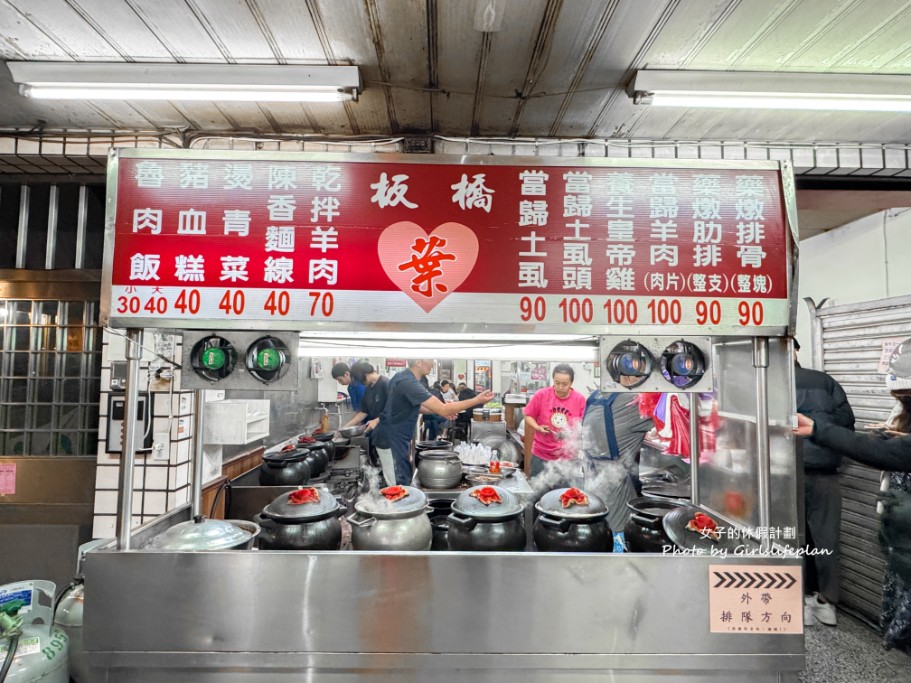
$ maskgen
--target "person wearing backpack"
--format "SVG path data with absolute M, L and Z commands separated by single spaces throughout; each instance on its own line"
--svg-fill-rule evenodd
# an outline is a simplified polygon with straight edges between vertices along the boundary
M 607 520 L 614 536 L 614 552 L 624 552 L 625 546 L 624 529 L 632 514 L 626 503 L 638 496 L 642 488 L 638 477 L 641 446 L 646 435 L 655 425 L 651 417 L 641 415 L 639 407 L 639 394 L 619 393 L 604 393 L 597 390 L 588 397 L 583 418 L 583 440 L 582 445 L 585 488 L 603 500 L 609 509 Z

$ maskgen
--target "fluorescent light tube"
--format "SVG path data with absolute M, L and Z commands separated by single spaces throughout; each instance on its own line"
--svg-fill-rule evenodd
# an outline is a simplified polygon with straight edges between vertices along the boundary
M 484 360 L 521 360 L 566 362 L 575 361 L 598 362 L 598 348 L 594 346 L 552 345 L 506 345 L 498 346 L 414 345 L 385 344 L 377 345 L 317 344 L 312 340 L 305 340 L 299 347 L 299 355 L 311 357 L 359 357 L 382 356 L 401 358 L 418 358 Z
M 780 72 L 747 72 L 640 70 L 630 86 L 629 92 L 636 104 L 650 104 L 654 106 L 832 111 L 911 112 L 911 76 Z
M 241 90 L 227 89 L 212 89 L 205 87 L 190 89 L 125 86 L 121 87 L 61 86 L 36 86 L 22 85 L 20 94 L 35 99 L 104 100 L 161 100 L 184 101 L 251 101 L 274 102 L 321 102 L 353 100 L 353 93 L 340 91 L 329 92 L 300 90 L 296 91 L 263 90 L 250 88 Z
M 337 101 L 355 98 L 360 87 L 359 71 L 356 66 L 332 66 L 188 64 L 87 63 L 83 62 L 7 62 L 14 80 L 24 95 L 36 98 L 77 99 L 99 99 L 245 101 Z
M 822 111 L 829 110 L 846 111 L 911 112 L 911 98 L 879 98 L 845 95 L 818 96 L 802 95 L 783 95 L 779 93 L 715 93 L 664 92 L 653 94 L 651 104 L 654 106 L 712 108 L 807 110 Z

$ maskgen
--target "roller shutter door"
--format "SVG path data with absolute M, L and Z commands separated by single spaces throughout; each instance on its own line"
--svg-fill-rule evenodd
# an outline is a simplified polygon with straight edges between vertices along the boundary
M 844 389 L 855 414 L 858 430 L 864 424 L 884 421 L 895 402 L 885 388 L 885 376 L 878 372 L 883 340 L 911 337 L 911 297 L 900 297 L 859 304 L 822 308 L 817 313 L 821 326 L 822 348 L 822 369 L 836 379 Z M 882 585 L 885 564 L 878 545 L 879 518 L 876 512 L 876 499 L 880 484 L 880 472 L 845 458 L 841 470 L 843 505 L 840 546 L 842 562 L 841 605 L 873 623 L 878 623 L 881 609 Z

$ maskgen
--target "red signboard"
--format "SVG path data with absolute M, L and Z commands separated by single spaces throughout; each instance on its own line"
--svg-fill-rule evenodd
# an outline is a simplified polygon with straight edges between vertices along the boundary
M 719 332 L 787 326 L 790 250 L 779 169 L 768 163 L 740 168 L 688 167 L 680 162 L 620 165 L 604 159 L 582 165 L 535 158 L 486 159 L 374 157 L 125 151 L 117 158 L 114 233 L 109 243 L 111 325 L 194 328 L 265 325 L 305 329 L 309 322 L 475 323 L 593 328 L 640 326 L 679 327 Z

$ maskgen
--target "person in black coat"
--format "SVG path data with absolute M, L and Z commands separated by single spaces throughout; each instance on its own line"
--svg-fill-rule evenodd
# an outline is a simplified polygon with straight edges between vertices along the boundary
M 805 625 L 813 625 L 818 622 L 832 626 L 837 624 L 835 605 L 839 601 L 840 577 L 839 543 L 842 501 L 838 472 L 842 457 L 840 452 L 822 444 L 801 439 L 798 444 L 803 453 L 805 513 L 808 546 L 820 554 L 806 555 L 807 571 L 814 577 L 819 589 L 808 597 L 805 612 Z M 823 419 L 847 429 L 854 430 L 855 418 L 844 391 L 837 381 L 824 372 L 803 368 L 798 364 L 795 353 L 795 375 L 797 411 L 814 419 Z M 799 349 L 799 344 L 795 341 L 795 349 Z
M 902 479 L 902 485 L 893 488 L 887 500 L 881 522 L 880 543 L 887 560 L 887 577 L 882 620 L 885 647 L 895 648 L 911 654 L 911 474 L 897 475 Z M 898 473 L 911 473 L 911 434 L 888 436 L 885 431 L 862 434 L 834 424 L 823 417 L 816 419 L 798 413 L 798 427 L 794 432 L 799 436 L 807 437 L 813 442 L 869 466 Z M 892 393 L 902 404 L 905 416 L 911 415 L 911 389 Z M 898 583 L 890 588 L 890 575 Z

